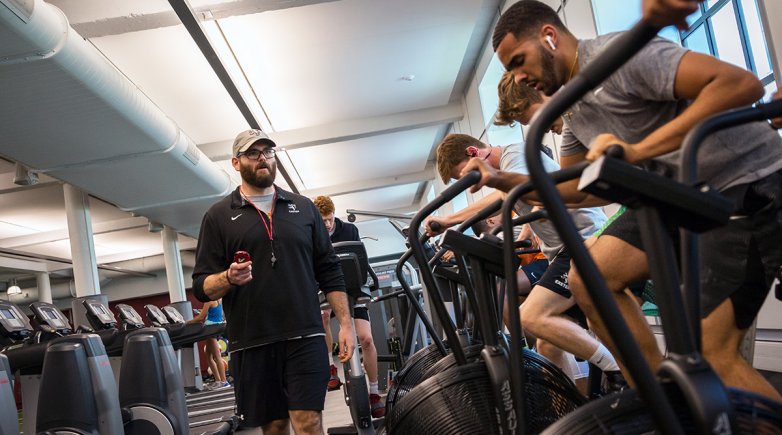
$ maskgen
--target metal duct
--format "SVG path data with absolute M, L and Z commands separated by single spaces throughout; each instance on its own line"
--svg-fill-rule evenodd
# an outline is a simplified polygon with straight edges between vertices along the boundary
M 69 27 L 66 17 L 59 9 L 41 0 L 26 1 L 32 11 L 27 22 L 19 16 L 19 0 L 0 0 L 0 148 L 0 153 L 39 172 L 43 172 L 69 183 L 126 211 L 131 211 L 190 234 L 198 229 L 202 215 L 209 206 L 232 189 L 229 176 L 197 148 L 191 139 L 98 51 Z

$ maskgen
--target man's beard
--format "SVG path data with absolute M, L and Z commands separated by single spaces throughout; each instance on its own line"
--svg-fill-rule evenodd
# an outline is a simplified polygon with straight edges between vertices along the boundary
M 240 165 L 240 175 L 245 182 L 255 187 L 262 188 L 268 188 L 272 186 L 276 177 L 276 162 L 268 161 L 262 165 L 254 163 L 247 165 Z M 257 171 L 264 167 L 268 169 L 268 173 L 262 174 L 258 174 Z
M 539 78 L 543 85 L 542 92 L 547 96 L 553 95 L 562 85 L 562 81 L 558 76 L 554 64 L 554 56 L 540 44 L 539 46 L 539 50 L 541 66 L 541 77 Z

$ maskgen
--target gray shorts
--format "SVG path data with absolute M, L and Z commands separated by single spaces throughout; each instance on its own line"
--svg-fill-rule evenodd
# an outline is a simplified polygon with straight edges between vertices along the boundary
M 752 183 L 733 187 L 722 193 L 735 200 L 738 205 L 735 215 L 743 217 L 733 219 L 726 225 L 701 234 L 699 238 L 700 254 L 703 267 L 701 271 L 701 295 L 702 316 L 707 316 L 729 297 L 733 301 L 736 326 L 740 329 L 746 329 L 752 324 L 765 299 L 771 284 L 782 266 L 782 170 Z M 602 234 L 616 237 L 643 251 L 637 218 L 637 213 L 633 210 L 626 210 Z M 669 230 L 678 245 L 678 232 Z

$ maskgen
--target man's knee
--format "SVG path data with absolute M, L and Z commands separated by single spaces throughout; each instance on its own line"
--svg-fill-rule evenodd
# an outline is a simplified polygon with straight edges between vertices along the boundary
M 296 433 L 309 434 L 322 434 L 321 412 L 317 411 L 289 411 L 290 418 L 293 424 Z
M 520 311 L 520 316 L 524 329 L 536 336 L 541 336 L 541 332 L 545 335 L 545 331 L 542 331 L 543 315 L 539 311 L 527 304 L 522 304 Z
M 362 330 L 358 335 L 360 344 L 363 350 L 374 348 L 374 344 L 372 334 L 371 336 L 371 331 Z
M 282 419 L 278 420 L 275 420 L 262 426 L 263 432 L 265 434 L 288 434 L 289 423 L 289 419 Z

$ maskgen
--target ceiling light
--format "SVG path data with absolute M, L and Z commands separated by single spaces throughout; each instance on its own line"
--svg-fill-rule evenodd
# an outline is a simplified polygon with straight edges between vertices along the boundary
M 17 284 L 15 279 L 10 280 L 10 284 L 7 289 L 7 293 L 8 295 L 12 295 L 21 294 L 21 289 Z
M 416 76 L 412 74 L 407 74 L 409 75 L 404 75 L 399 77 L 399 80 L 404 81 L 412 82 L 415 78 Z

